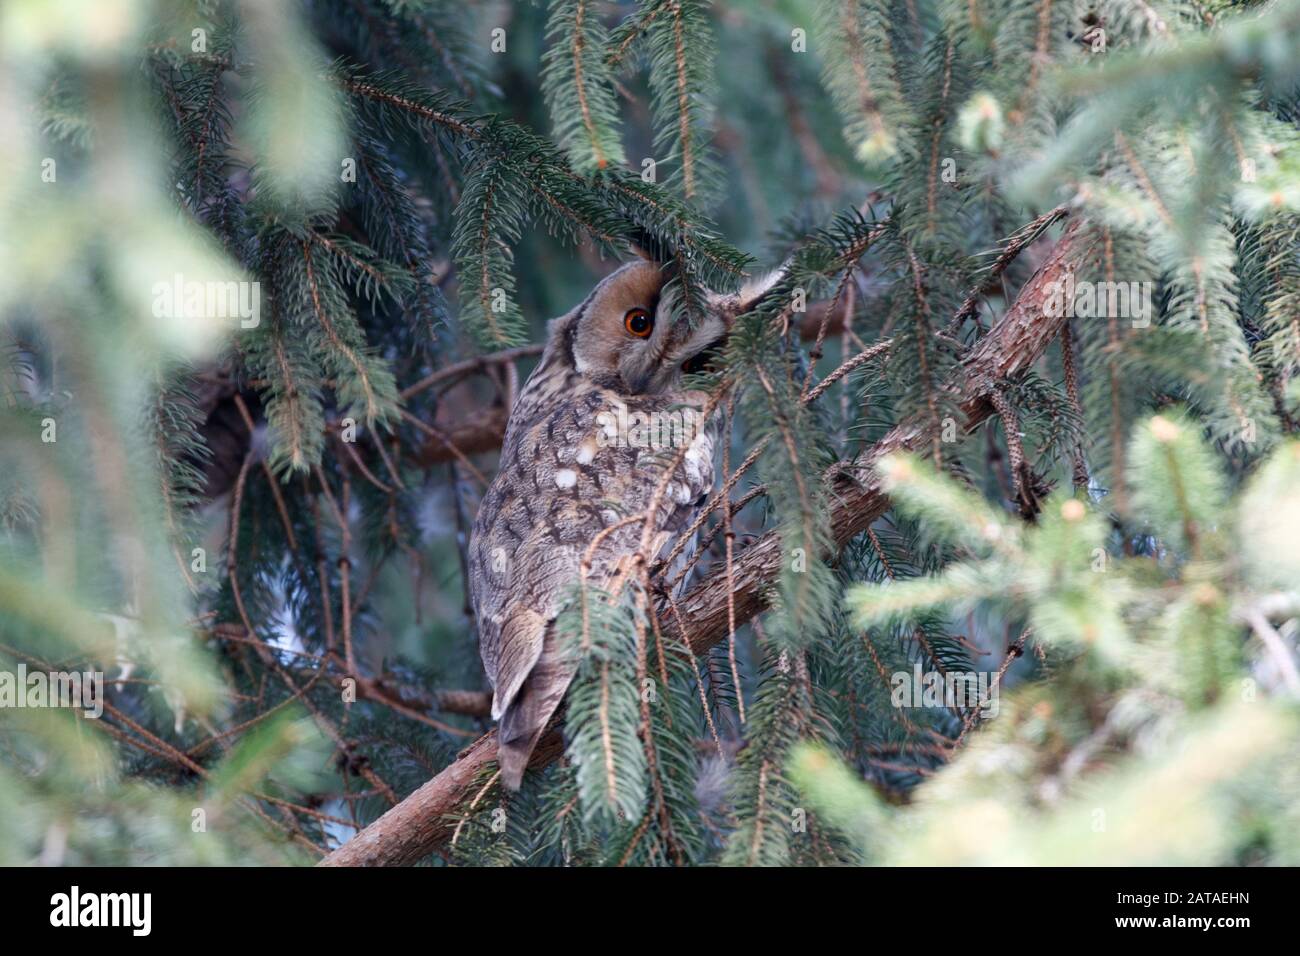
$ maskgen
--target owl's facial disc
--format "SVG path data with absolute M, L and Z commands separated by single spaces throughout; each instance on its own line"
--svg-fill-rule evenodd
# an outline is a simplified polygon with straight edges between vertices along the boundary
M 725 340 L 727 328 L 722 316 L 707 313 L 692 325 L 686 317 L 674 314 L 674 304 L 671 296 L 665 295 L 659 301 L 654 320 L 654 327 L 644 342 L 633 343 L 625 349 L 620 361 L 620 376 L 629 394 L 655 394 L 678 390 L 684 374 L 705 369 L 713 349 Z
M 636 261 L 617 270 L 601 282 L 581 310 L 572 339 L 574 364 L 578 372 L 599 384 L 624 395 L 649 395 L 676 390 L 683 375 L 705 368 L 711 353 L 725 339 L 731 314 L 726 310 L 711 310 L 693 326 L 683 317 L 674 315 L 673 295 L 664 293 L 665 273 L 659 265 Z

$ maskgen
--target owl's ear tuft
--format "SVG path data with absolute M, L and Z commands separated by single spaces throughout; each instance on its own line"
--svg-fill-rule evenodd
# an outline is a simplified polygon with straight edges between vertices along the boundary
M 770 271 L 763 275 L 750 278 L 740 289 L 737 294 L 742 313 L 748 311 L 779 282 L 786 272 L 786 264 L 780 267 Z
M 750 277 L 736 292 L 717 297 L 716 306 L 723 315 L 728 325 L 737 317 L 750 311 L 757 306 L 761 299 L 772 290 L 785 274 L 788 262 L 781 266 L 762 275 Z

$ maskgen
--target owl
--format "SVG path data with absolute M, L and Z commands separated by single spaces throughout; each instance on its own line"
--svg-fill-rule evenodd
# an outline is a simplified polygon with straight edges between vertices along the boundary
M 682 383 L 724 339 L 734 317 L 746 308 L 743 294 L 712 298 L 706 315 L 692 323 L 672 317 L 671 295 L 665 294 L 665 271 L 657 264 L 637 260 L 608 275 L 573 311 L 550 322 L 544 354 L 518 397 L 507 424 L 498 473 L 480 503 L 469 545 L 469 584 L 483 664 L 494 691 L 491 714 L 498 722 L 498 761 L 504 786 L 517 790 L 530 755 L 572 681 L 577 663 L 564 658 L 554 622 L 578 578 L 580 561 L 602 531 L 646 510 L 666 469 L 677 462 L 653 517 L 651 563 L 694 520 L 714 484 L 714 434 L 700 418 L 708 397 Z M 587 585 L 601 587 L 626 568 L 642 542 L 643 522 L 634 521 L 606 533 L 592 550 Z

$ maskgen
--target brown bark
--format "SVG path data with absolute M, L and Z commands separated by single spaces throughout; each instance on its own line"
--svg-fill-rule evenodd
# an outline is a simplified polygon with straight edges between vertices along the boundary
M 443 712 L 472 716 L 487 716 L 490 712 L 492 693 L 485 691 L 455 690 L 439 690 L 434 694 L 435 708 Z
M 1068 225 L 1062 237 L 1004 315 L 973 348 L 948 386 L 959 398 L 968 432 L 978 426 L 993 411 L 988 396 L 999 383 L 1028 369 L 1058 336 L 1063 319 L 1046 315 L 1043 306 L 1053 284 L 1069 271 L 1079 271 L 1092 248 L 1080 235 L 1080 220 Z M 434 851 L 455 829 L 455 810 L 472 791 L 473 781 L 495 759 L 495 732 L 490 732 L 463 751 L 455 762 L 321 862 L 327 866 L 407 865 Z M 907 421 L 897 426 L 867 452 L 830 468 L 826 477 L 831 503 L 830 523 L 836 553 L 886 511 L 889 503 L 873 470 L 874 463 L 889 452 L 926 447 L 933 438 L 926 425 L 918 421 Z M 735 617 L 737 624 L 750 620 L 766 606 L 766 598 L 780 570 L 782 551 L 776 532 L 768 532 L 743 551 L 734 564 Z M 698 655 L 729 634 L 726 575 L 715 573 L 678 601 L 690 646 Z M 558 728 L 551 730 L 536 750 L 529 767 L 542 767 L 563 752 L 562 735 Z M 665 627 L 675 628 L 674 615 L 664 615 Z
M 458 459 L 456 450 L 466 456 L 499 448 L 504 436 L 507 416 L 503 408 L 494 405 L 471 419 L 442 429 L 443 434 L 438 437 L 430 436 L 418 453 L 416 459 L 420 465 L 426 466 Z

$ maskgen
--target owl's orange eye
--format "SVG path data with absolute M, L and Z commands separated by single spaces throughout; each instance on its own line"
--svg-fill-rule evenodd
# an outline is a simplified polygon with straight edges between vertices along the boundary
M 625 327 L 628 333 L 638 338 L 647 338 L 653 330 L 653 319 L 647 310 L 640 308 L 630 309 L 625 315 L 624 320 Z

